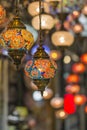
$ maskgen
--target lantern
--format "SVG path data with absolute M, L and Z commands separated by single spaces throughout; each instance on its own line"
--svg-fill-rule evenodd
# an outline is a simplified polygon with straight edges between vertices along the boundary
M 78 18 L 80 15 L 80 11 L 76 10 L 75 9 L 72 13 L 74 19 Z
M 74 63 L 72 66 L 72 71 L 75 73 L 82 73 L 86 70 L 84 64 L 79 62 L 80 63 Z
M 64 97 L 64 111 L 69 114 L 72 114 L 76 112 L 76 107 L 74 101 L 74 96 L 71 94 L 65 94 Z
M 56 109 L 62 107 L 63 105 L 63 101 L 64 103 L 63 98 L 56 96 L 55 97 L 51 99 L 50 103 L 52 107 Z
M 53 93 L 52 89 L 48 88 L 46 88 L 44 92 L 43 90 L 43 98 L 46 99 L 50 99 L 53 95 Z
M 26 50 L 30 50 L 34 43 L 34 39 L 32 34 L 28 31 L 27 31 L 25 26 L 22 22 L 18 16 L 14 17 L 12 21 L 8 24 L 7 29 L 6 29 L 2 32 L 1 37 L 2 40 L 5 44 L 5 46 L 8 50 L 8 52 L 11 57 L 12 59 L 13 57 L 14 62 L 17 66 L 19 65 L 24 54 Z M 0 43 L 1 45 L 4 43 Z
M 56 50 L 51 50 L 49 54 L 50 58 L 56 61 L 57 60 L 61 58 L 61 52 L 60 52 Z
M 57 31 L 53 33 L 51 38 L 53 45 L 58 46 L 69 46 L 73 44 L 74 38 L 72 34 L 70 32 L 66 31 Z
M 43 91 L 44 91 L 45 88 L 49 82 L 50 78 L 53 78 L 55 74 L 57 67 L 56 63 L 50 59 L 47 53 L 45 52 L 43 47 L 41 45 L 34 54 L 34 59 L 30 60 L 29 60 L 25 66 L 25 72 L 26 76 L 30 77 L 36 85 L 38 88 L 38 90 Z
M 28 11 L 31 16 L 34 16 L 39 14 L 39 1 L 34 1 L 31 3 L 29 3 L 28 7 Z M 44 8 L 44 12 L 49 13 L 50 12 L 49 7 L 47 2 L 41 2 L 41 6 Z
M 83 31 L 83 27 L 80 23 L 76 23 L 72 28 L 73 32 L 77 34 L 81 33 Z
M 82 63 L 87 64 L 87 53 L 85 53 L 81 55 L 81 62 L 84 62 Z
M 86 102 L 86 98 L 85 95 L 82 95 L 78 94 L 74 96 L 74 101 L 76 105 L 82 105 Z
M 49 30 L 53 28 L 55 23 L 55 21 L 53 17 L 49 14 L 44 13 L 42 14 L 41 15 L 41 29 L 44 30 Z M 39 23 L 40 23 L 39 19 L 39 15 L 35 16 L 32 20 L 32 26 L 37 30 L 39 30 Z
M 76 74 L 71 74 L 67 76 L 66 81 L 68 83 L 78 83 L 80 79 L 78 75 Z
M 58 110 L 55 112 L 55 114 L 56 118 L 63 119 L 64 119 L 69 115 L 62 109 Z
M 78 93 L 80 90 L 80 86 L 77 84 L 69 84 L 71 85 L 67 85 L 65 89 L 66 92 L 71 93 Z

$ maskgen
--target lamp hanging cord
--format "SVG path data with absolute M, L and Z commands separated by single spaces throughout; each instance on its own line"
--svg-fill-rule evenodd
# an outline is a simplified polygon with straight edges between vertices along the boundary
M 19 0 L 17 0 L 15 1 L 16 11 L 16 16 L 19 16 L 19 9 L 18 8 Z
M 42 46 L 42 37 L 41 24 L 41 15 L 42 11 L 41 4 L 41 0 L 39 0 L 39 45 Z
M 63 0 L 61 0 L 61 28 L 63 28 L 63 21 L 64 23 L 63 18 Z

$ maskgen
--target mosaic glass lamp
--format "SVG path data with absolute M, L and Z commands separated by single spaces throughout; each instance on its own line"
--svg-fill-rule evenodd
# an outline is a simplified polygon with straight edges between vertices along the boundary
M 39 46 L 37 50 L 34 55 L 32 60 L 29 60 L 25 66 L 25 70 L 24 70 L 26 75 L 32 79 L 34 84 L 36 84 L 38 88 L 38 90 L 43 91 L 44 91 L 45 88 L 49 82 L 51 78 L 52 78 L 56 75 L 55 74 L 57 67 L 56 63 L 49 58 L 48 54 L 47 54 L 42 46 Z
M 25 26 L 18 16 L 16 16 L 16 18 L 15 16 L 11 22 L 10 20 L 10 22 L 7 26 L 7 28 L 2 32 L 1 36 L 1 40 L 3 43 L 0 43 L 1 44 L 3 45 L 4 44 L 5 48 L 9 49 L 8 50 L 8 52 L 11 57 L 14 61 L 15 64 L 18 65 L 19 65 L 24 54 L 26 50 L 30 50 L 32 46 L 34 43 L 34 39 L 32 34 L 28 31 L 27 31 Z

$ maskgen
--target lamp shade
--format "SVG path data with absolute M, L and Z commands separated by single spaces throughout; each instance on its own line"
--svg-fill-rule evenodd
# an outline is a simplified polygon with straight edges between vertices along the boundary
M 49 30 L 53 28 L 54 27 L 55 21 L 54 19 L 51 15 L 47 14 L 41 14 L 41 29 L 44 30 Z M 35 16 L 32 20 L 32 26 L 37 30 L 39 30 L 40 27 L 39 26 L 40 22 L 39 17 L 39 15 Z
M 87 53 L 83 53 L 85 54 L 82 54 L 80 60 L 81 58 L 81 62 L 84 62 L 82 63 L 87 64 Z
M 74 41 L 74 37 L 73 36 L 70 32 L 66 31 L 57 31 L 53 33 L 51 38 L 53 45 L 58 46 L 68 46 L 72 45 Z
M 7 28 L 2 32 L 1 37 L 3 40 L 5 44 L 5 47 L 8 49 L 9 53 L 9 54 L 13 59 L 16 65 L 20 64 L 22 58 L 25 52 L 25 50 L 30 50 L 34 43 L 34 39 L 32 34 L 28 31 L 27 31 L 25 26 L 18 16 L 17 16 L 13 18 L 7 26 Z M 1 45 L 3 44 L 1 43 L 0 43 Z
M 45 99 L 49 99 L 53 96 L 53 92 L 52 89 L 48 88 L 47 87 L 43 93 L 43 98 Z
M 62 107 L 63 105 L 63 101 L 64 103 L 63 98 L 56 96 L 55 97 L 51 99 L 50 103 L 52 107 L 56 109 Z
M 71 74 L 67 76 L 66 81 L 68 83 L 78 83 L 80 79 L 80 77 L 76 74 Z
M 80 63 L 74 63 L 72 66 L 72 71 L 75 73 L 83 73 L 86 69 L 84 64 L 79 62 Z
M 74 96 L 71 94 L 65 94 L 64 97 L 64 111 L 69 114 L 72 114 L 76 112 L 76 107 L 74 101 Z
M 58 110 L 55 112 L 55 114 L 56 118 L 63 119 L 64 119 L 69 115 L 62 109 Z
M 28 8 L 28 13 L 32 16 L 38 15 L 39 13 L 39 1 L 35 1 L 31 3 L 29 3 Z M 50 12 L 48 3 L 46 2 L 41 2 L 41 6 L 44 8 L 44 12 L 49 13 Z
M 65 89 L 66 92 L 70 93 L 74 93 L 74 94 L 79 92 L 80 90 L 80 86 L 77 84 L 69 84 L 71 85 L 67 85 Z
M 55 50 L 51 50 L 49 54 L 50 58 L 56 61 L 60 59 L 62 55 L 60 51 Z
M 72 28 L 73 32 L 77 34 L 82 32 L 83 30 L 83 26 L 79 23 L 75 24 Z
M 16 17 L 8 24 L 7 29 L 8 30 L 4 30 L 1 35 L 1 36 L 4 40 L 8 49 L 25 49 L 29 50 L 32 46 L 34 42 L 34 39 L 32 34 L 28 31 L 27 31 L 25 26 L 21 21 L 19 17 Z
M 85 95 L 82 95 L 78 94 L 74 96 L 74 101 L 76 105 L 82 105 L 86 102 L 86 98 Z
M 43 91 L 46 86 L 49 82 L 49 79 L 54 77 L 55 75 L 55 74 L 57 67 L 56 63 L 50 59 L 47 53 L 45 52 L 43 47 L 41 45 L 34 54 L 34 58 L 31 60 L 29 60 L 25 66 L 25 74 L 32 79 L 33 79 L 33 82 L 37 85 L 38 89 Z
M 80 11 L 76 10 L 75 9 L 72 13 L 74 19 L 78 18 L 80 15 Z

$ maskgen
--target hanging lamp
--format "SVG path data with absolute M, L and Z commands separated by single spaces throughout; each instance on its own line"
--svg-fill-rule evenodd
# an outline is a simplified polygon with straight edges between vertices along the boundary
M 34 84 L 38 87 L 38 90 L 43 92 L 48 83 L 49 83 L 51 77 L 52 78 L 53 78 L 55 74 L 57 67 L 55 62 L 50 59 L 48 55 L 45 51 L 42 45 L 42 32 L 41 28 L 42 30 L 41 25 L 41 1 L 39 0 L 39 11 L 40 9 L 39 18 L 40 23 L 39 27 L 40 25 L 39 29 L 40 27 L 39 33 L 40 31 L 39 46 L 36 52 L 35 52 L 32 60 L 29 60 L 25 66 L 25 69 L 24 70 L 26 75 L 32 79 Z
M 26 50 L 30 50 L 32 46 L 34 43 L 34 39 L 32 34 L 28 31 L 27 31 L 25 26 L 21 20 L 18 14 L 19 13 L 18 8 L 18 1 L 16 0 L 16 16 L 12 19 L 7 26 L 7 28 L 2 32 L 1 37 L 2 41 L 5 43 L 5 47 L 8 49 L 8 53 L 13 60 L 15 65 L 17 65 L 18 66 L 21 62 L 21 60 L 23 56 L 26 52 Z
M 35 16 L 39 14 L 39 0 L 31 2 L 28 6 L 28 12 L 31 16 Z M 47 13 L 51 13 L 50 12 L 49 6 L 47 2 L 42 1 L 41 4 L 43 6 L 45 7 L 43 7 L 45 12 Z
M 70 32 L 65 30 L 63 23 L 64 22 L 63 13 L 63 0 L 61 0 L 61 30 L 59 31 L 57 31 L 53 33 L 51 38 L 52 42 L 54 45 L 55 46 L 60 46 L 61 47 L 68 46 L 72 45 L 74 41 L 74 37 L 73 36 Z
M 51 30 L 54 26 L 55 24 L 55 20 L 52 15 L 49 14 L 49 11 L 45 11 L 44 3 L 41 2 L 41 29 L 46 31 L 47 31 Z M 33 27 L 37 30 L 39 30 L 40 29 L 39 22 L 40 24 L 39 14 L 38 14 L 34 17 L 33 17 L 31 22 Z M 40 11 L 39 10 L 39 12 L 40 12 Z

